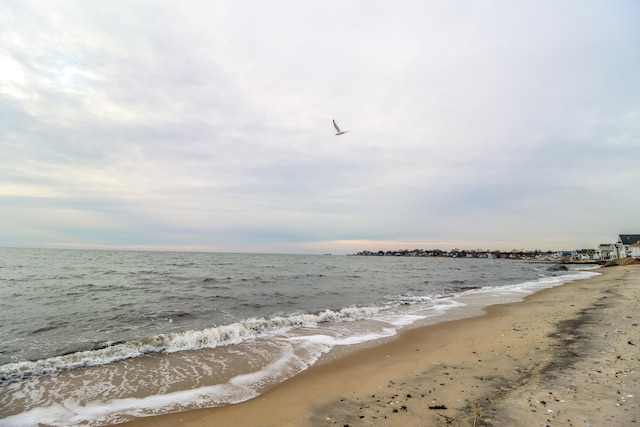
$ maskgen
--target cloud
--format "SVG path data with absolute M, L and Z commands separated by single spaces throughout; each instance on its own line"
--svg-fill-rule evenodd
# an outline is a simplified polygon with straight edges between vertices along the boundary
M 8 1 L 0 12 L 0 145 L 0 220 L 13 227 L 0 235 L 4 245 L 64 245 L 278 251 L 351 251 L 404 242 L 449 247 L 498 245 L 502 249 L 550 245 L 549 250 L 593 245 L 639 226 L 636 219 L 640 201 L 629 193 L 640 175 L 630 160 L 640 156 L 639 133 L 640 55 L 632 42 L 639 37 L 636 2 L 554 2 L 516 3 L 498 0 L 463 5 L 446 1 L 389 3 L 356 1 L 309 4 L 285 0 L 262 4 L 220 1 L 95 3 L 73 1 Z M 349 133 L 336 138 L 330 122 L 334 117 Z

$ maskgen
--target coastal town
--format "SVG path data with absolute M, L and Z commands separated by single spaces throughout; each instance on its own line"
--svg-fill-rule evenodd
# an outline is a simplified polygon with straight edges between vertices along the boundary
M 628 258 L 640 260 L 640 234 L 620 234 L 614 243 L 603 243 L 594 248 L 559 251 L 525 250 L 515 250 L 509 251 L 473 249 L 467 250 L 454 248 L 450 250 L 430 249 L 407 249 L 383 251 L 362 251 L 353 255 L 358 256 L 395 256 L 473 258 L 484 258 L 495 259 L 499 258 L 539 260 L 544 261 L 585 262 L 604 263 L 609 261 Z

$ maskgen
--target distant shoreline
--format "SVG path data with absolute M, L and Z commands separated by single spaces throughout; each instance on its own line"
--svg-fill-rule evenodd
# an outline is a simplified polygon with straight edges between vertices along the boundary
M 404 250 L 382 251 L 370 251 L 366 250 L 351 254 L 348 256 L 370 256 L 393 257 L 415 257 L 458 258 L 504 259 L 562 263 L 569 264 L 605 264 L 607 260 L 584 259 L 580 260 L 569 257 L 554 257 L 555 252 L 549 251 L 532 251 L 504 252 L 500 251 L 454 250 L 448 251 L 436 249 L 416 249 L 410 250 L 402 249 Z

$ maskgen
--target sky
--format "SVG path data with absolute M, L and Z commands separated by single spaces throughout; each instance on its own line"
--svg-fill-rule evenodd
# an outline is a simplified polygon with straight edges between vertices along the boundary
M 589 248 L 616 240 L 620 233 L 640 233 L 640 48 L 640 2 L 633 0 L 482 0 L 471 2 L 459 0 L 198 1 L 128 0 L 0 0 L 0 246 L 294 253 L 351 253 L 363 250 L 415 249 L 562 250 Z M 332 119 L 347 133 L 336 137 Z

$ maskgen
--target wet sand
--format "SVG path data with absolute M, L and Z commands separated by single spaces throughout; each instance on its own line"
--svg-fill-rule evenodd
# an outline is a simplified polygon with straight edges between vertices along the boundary
M 640 265 L 599 269 L 603 275 L 541 291 L 526 298 L 523 302 L 492 306 L 480 317 L 457 320 L 410 330 L 390 342 L 354 353 L 337 360 L 316 366 L 276 386 L 257 398 L 236 405 L 138 419 L 124 425 L 132 427 L 151 426 L 484 426 L 635 426 L 640 422 Z

